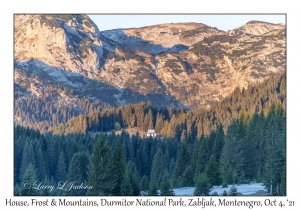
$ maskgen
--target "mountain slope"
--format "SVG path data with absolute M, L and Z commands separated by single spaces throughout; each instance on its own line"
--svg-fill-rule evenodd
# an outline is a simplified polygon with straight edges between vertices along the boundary
M 164 24 L 140 28 L 124 29 L 118 29 L 100 32 L 95 24 L 85 15 L 15 15 L 14 41 L 15 81 L 15 101 L 19 101 L 27 99 L 54 104 L 59 104 L 70 109 L 77 107 L 75 112 L 66 111 L 70 117 L 95 109 L 112 106 L 116 107 L 125 104 L 149 100 L 155 106 L 169 106 L 190 108 L 209 107 L 215 101 L 227 96 L 238 86 L 246 88 L 250 84 L 260 82 L 273 75 L 279 74 L 286 69 L 286 42 L 285 25 L 252 21 L 239 28 L 226 32 L 198 23 L 186 23 Z M 88 108 L 77 101 L 87 101 L 87 104 L 103 104 L 92 108 Z M 58 119 L 55 124 L 68 121 L 64 119 Z M 16 118 L 17 123 L 24 121 Z M 68 103 L 61 102 L 69 98 Z M 53 91 L 57 93 L 51 95 Z

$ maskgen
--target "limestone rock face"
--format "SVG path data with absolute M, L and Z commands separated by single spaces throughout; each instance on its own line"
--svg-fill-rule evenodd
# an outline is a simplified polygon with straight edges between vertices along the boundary
M 286 67 L 286 40 L 285 25 L 253 21 L 247 23 L 239 28 L 225 32 L 200 23 L 175 23 L 157 25 L 139 28 L 119 29 L 100 32 L 95 24 L 85 15 L 15 15 L 14 42 L 14 50 L 15 68 L 22 71 L 26 71 L 29 75 L 38 77 L 42 80 L 50 81 L 72 89 L 79 94 L 97 98 L 116 106 L 123 104 L 150 100 L 154 105 L 163 106 L 180 106 L 188 108 L 207 107 L 213 102 L 227 96 L 237 87 L 246 88 L 249 84 L 261 82 L 268 77 L 281 73 Z M 39 98 L 37 87 L 26 86 L 26 90 Z M 19 84 L 21 80 L 15 79 L 15 83 Z
M 97 28 L 86 15 L 59 15 L 55 16 L 47 15 L 15 15 L 15 26 L 14 41 L 15 50 L 14 54 L 16 62 L 26 62 L 30 60 L 40 61 L 50 66 L 60 69 L 87 75 L 92 74 L 99 73 L 100 61 L 103 53 L 101 40 L 98 37 L 99 32 Z

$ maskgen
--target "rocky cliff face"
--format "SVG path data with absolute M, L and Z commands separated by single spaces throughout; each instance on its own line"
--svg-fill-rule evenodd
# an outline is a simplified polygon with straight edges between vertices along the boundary
M 286 67 L 286 42 L 285 25 L 252 21 L 239 28 L 225 32 L 199 23 L 188 23 L 164 24 L 140 28 L 124 29 L 119 29 L 100 32 L 95 24 L 85 15 L 15 15 L 14 42 L 14 52 L 15 68 L 15 83 L 34 96 L 39 97 L 38 90 L 29 85 L 25 85 L 20 82 L 19 70 L 27 72 L 30 77 L 37 77 L 48 82 L 58 84 L 74 91 L 72 95 L 86 96 L 104 101 L 114 106 L 146 100 L 150 100 L 154 105 L 163 106 L 183 106 L 188 108 L 207 107 L 213 102 L 227 96 L 238 86 L 246 88 L 248 84 L 260 82 L 268 77 L 282 72 Z

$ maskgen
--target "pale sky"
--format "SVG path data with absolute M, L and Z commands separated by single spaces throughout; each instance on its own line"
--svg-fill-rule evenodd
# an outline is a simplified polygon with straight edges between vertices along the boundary
M 191 22 L 202 23 L 212 27 L 216 27 L 220 30 L 224 30 L 225 31 L 240 27 L 241 26 L 250 21 L 255 20 L 267 22 L 272 23 L 281 23 L 286 24 L 286 14 L 276 14 L 254 15 L 250 15 L 238 14 L 234 15 L 218 14 L 204 14 L 199 15 L 195 14 L 188 14 L 180 15 L 182 14 L 171 15 L 165 14 L 161 15 L 153 14 L 133 14 L 129 15 L 125 14 L 113 14 L 115 15 L 107 14 L 99 15 L 95 14 L 91 15 L 91 13 L 89 16 L 98 27 L 100 31 L 121 28 L 130 28 L 141 27 L 159 24 L 166 23 Z

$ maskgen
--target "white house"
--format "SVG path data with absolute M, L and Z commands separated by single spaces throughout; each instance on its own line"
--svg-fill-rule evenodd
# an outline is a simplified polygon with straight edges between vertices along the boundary
M 148 130 L 147 133 L 147 137 L 151 136 L 154 137 L 156 136 L 155 130 Z

